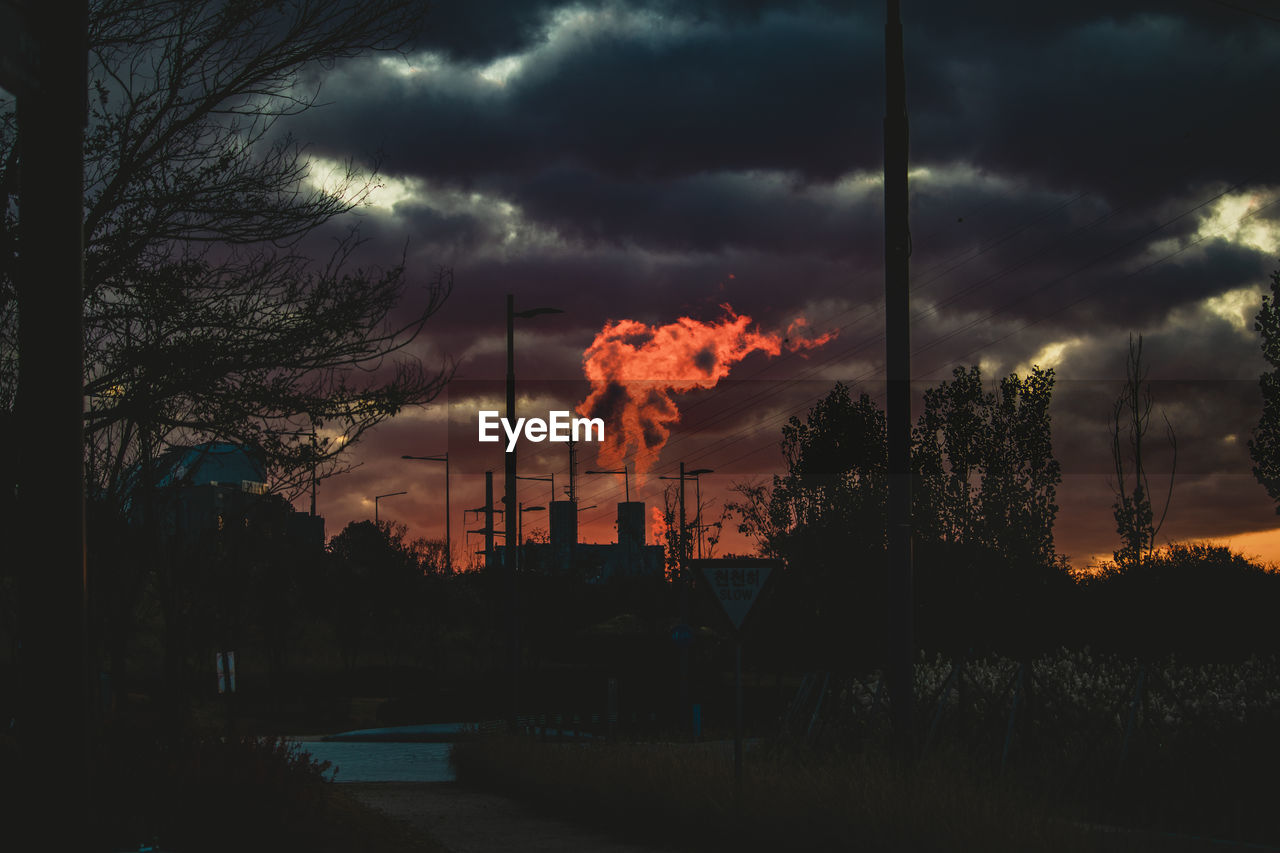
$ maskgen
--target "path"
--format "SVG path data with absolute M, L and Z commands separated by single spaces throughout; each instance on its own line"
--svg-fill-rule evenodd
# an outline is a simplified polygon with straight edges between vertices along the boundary
M 546 816 L 527 805 L 503 796 L 468 789 L 451 782 L 407 783 L 353 783 L 343 783 L 342 788 L 362 802 L 429 834 L 453 853 L 614 853 L 670 853 L 674 848 L 655 847 L 622 840 L 586 826 Z

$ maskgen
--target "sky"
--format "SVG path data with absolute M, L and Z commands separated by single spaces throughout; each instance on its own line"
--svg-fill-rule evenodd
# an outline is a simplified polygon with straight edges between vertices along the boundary
M 522 416 L 576 408 L 591 391 L 583 358 L 608 326 L 617 346 L 718 327 L 713 388 L 629 351 L 613 351 L 614 369 L 659 382 L 643 429 L 671 432 L 657 452 L 580 445 L 579 470 L 629 464 L 631 497 L 655 505 L 679 464 L 715 470 L 700 479 L 706 522 L 717 518 L 733 486 L 781 473 L 780 428 L 843 381 L 883 403 L 883 6 L 874 3 L 749 0 L 442 0 L 405 54 L 365 57 L 314 72 L 324 105 L 292 120 L 289 130 L 308 147 L 316 182 L 346 158 L 379 168 L 379 184 L 358 214 L 366 263 L 393 262 L 406 250 L 411 281 L 423 286 L 441 264 L 454 269 L 455 291 L 415 344 L 416 357 L 456 365 L 456 379 L 433 405 L 401 412 L 351 450 L 355 471 L 322 482 L 318 500 L 330 534 L 373 513 L 373 495 L 406 490 L 380 502 L 380 516 L 408 524 L 410 535 L 442 536 L 444 466 L 399 457 L 450 453 L 455 556 L 481 548 L 473 508 L 483 504 L 483 471 L 494 470 L 501 499 L 502 445 L 477 442 L 477 411 L 503 407 L 505 294 L 514 294 L 517 310 L 552 306 L 564 312 L 516 321 L 516 367 Z M 1053 445 L 1064 474 L 1058 491 L 1057 550 L 1081 567 L 1116 549 L 1108 426 L 1132 335 L 1142 335 L 1155 400 L 1147 470 L 1162 504 L 1171 466 L 1162 419 L 1177 433 L 1177 473 L 1160 541 L 1214 540 L 1280 562 L 1280 523 L 1273 503 L 1253 478 L 1247 444 L 1262 405 L 1256 377 L 1266 368 L 1252 320 L 1280 258 L 1280 175 L 1274 108 L 1280 69 L 1280 9 L 1264 0 L 1039 3 L 908 1 L 903 4 L 910 147 L 912 374 L 917 397 L 960 365 L 979 365 L 988 381 L 1035 365 L 1054 368 Z M 612 541 L 622 477 L 579 474 L 584 541 Z M 563 444 L 521 444 L 519 473 L 567 485 L 568 455 Z M 552 484 L 527 480 L 518 500 L 546 506 Z M 733 532 L 719 550 L 746 553 L 751 544 Z M 533 511 L 524 528 L 546 527 L 545 514 Z

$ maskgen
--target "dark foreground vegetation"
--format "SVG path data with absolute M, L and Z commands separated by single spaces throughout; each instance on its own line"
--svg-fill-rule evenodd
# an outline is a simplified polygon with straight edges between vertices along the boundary
M 735 799 L 731 750 L 724 744 L 565 744 L 502 736 L 456 745 L 452 756 L 460 781 L 493 789 L 537 803 L 566 817 L 587 821 L 655 843 L 706 851 L 841 850 L 890 851 L 1076 851 L 1106 848 L 1098 837 L 1068 820 L 1065 809 L 995 780 L 974 779 L 950 758 L 934 757 L 909 770 L 892 756 L 876 752 L 815 754 L 775 747 L 750 750 L 741 798 Z
M 680 609 L 672 584 L 662 581 L 592 585 L 536 575 L 521 580 L 521 713 L 531 722 L 606 735 L 610 679 L 616 684 L 619 740 L 678 747 L 553 748 L 520 740 L 459 750 L 463 779 L 576 804 L 572 815 L 626 827 L 631 814 L 665 815 L 674 808 L 670 833 L 697 838 L 698 826 L 739 825 L 727 838 L 846 837 L 923 846 L 926 838 L 961 835 L 983 849 L 1058 849 L 1037 840 L 1061 819 L 1280 844 L 1280 822 L 1270 801 L 1272 758 L 1280 753 L 1280 670 L 1270 616 L 1280 604 L 1280 576 L 1218 547 L 1184 546 L 1097 574 L 1059 577 L 1023 612 L 990 604 L 997 596 L 976 573 L 944 598 L 922 565 L 917 615 L 924 650 L 916 664 L 916 739 L 925 759 L 917 775 L 893 777 L 886 692 L 879 682 L 876 610 L 857 598 L 816 600 L 801 571 L 787 569 L 753 612 L 743 642 L 747 734 L 763 743 L 748 755 L 748 797 L 759 798 L 745 817 L 733 811 L 731 769 L 723 754 L 692 748 L 689 716 L 678 707 L 680 654 L 670 637 Z M 227 847 L 317 836 L 315 850 L 342 849 L 343 829 L 327 822 L 368 820 L 314 764 L 271 739 L 256 747 L 244 737 L 323 733 L 374 726 L 506 718 L 505 579 L 485 573 L 426 573 L 396 529 L 369 525 L 350 532 L 307 573 L 287 574 L 276 634 L 249 608 L 237 624 L 238 690 L 232 703 L 215 691 L 216 604 L 170 645 L 144 586 L 127 644 L 99 682 L 95 797 L 104 841 L 199 839 Z M 733 644 L 716 604 L 696 588 L 691 599 L 690 700 L 701 708 L 704 742 L 731 734 Z M 895 823 L 923 806 L 939 809 L 913 837 Z M 243 594 L 251 602 L 257 577 L 271 579 L 265 566 L 248 566 Z M 166 652 L 180 651 L 177 682 L 166 681 Z M 340 594 L 346 576 L 362 577 L 359 598 Z M 704 806 L 636 806 L 663 797 Z M 836 806 L 854 796 L 883 811 Z M 638 756 L 658 766 L 626 769 Z M 600 767 L 561 767 L 569 759 Z
M 861 677 L 826 673 L 806 677 L 777 724 L 754 715 L 741 800 L 735 799 L 732 752 L 723 704 L 716 725 L 701 742 L 684 737 L 563 740 L 556 727 L 520 737 L 493 734 L 455 745 L 451 756 L 460 781 L 527 800 L 569 818 L 591 821 L 635 837 L 700 850 L 1192 850 L 1228 847 L 1235 843 L 1280 843 L 1280 822 L 1273 806 L 1273 759 L 1280 751 L 1280 665 L 1275 658 L 1217 665 L 1135 660 L 1062 651 L 1023 663 L 1005 658 L 921 660 L 916 668 L 917 721 L 914 763 L 900 760 L 878 672 Z M 767 705 L 768 689 L 757 681 L 747 690 L 748 703 Z
M 89 815 L 67 815 L 67 819 L 85 822 L 93 851 L 126 851 L 153 844 L 162 850 L 201 851 L 306 851 L 310 853 L 345 853 L 350 850 L 371 853 L 434 853 L 441 850 L 432 840 L 361 804 L 330 781 L 329 765 L 313 761 L 294 744 L 271 738 L 235 738 L 190 734 L 173 740 L 159 736 L 154 730 L 118 727 L 102 733 L 94 746 Z M 16 800 L 23 780 L 7 772 L 0 787 L 6 811 Z M 0 745 L 7 753 L 13 746 L 0 738 Z

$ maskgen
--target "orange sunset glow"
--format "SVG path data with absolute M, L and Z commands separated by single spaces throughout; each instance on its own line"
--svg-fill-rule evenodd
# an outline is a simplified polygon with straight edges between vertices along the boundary
M 1209 537 L 1188 541 L 1198 544 L 1224 547 L 1250 560 L 1273 570 L 1280 570 L 1280 527 L 1268 530 L 1250 531 L 1223 537 Z M 1084 563 L 1082 571 L 1090 572 L 1102 565 L 1113 561 L 1113 553 L 1098 553 L 1090 556 Z

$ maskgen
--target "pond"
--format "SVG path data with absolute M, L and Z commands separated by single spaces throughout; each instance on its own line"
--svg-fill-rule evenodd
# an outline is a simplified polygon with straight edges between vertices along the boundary
M 412 726 L 344 732 L 324 739 L 298 738 L 301 749 L 320 761 L 329 761 L 338 771 L 333 777 L 336 782 L 448 782 L 456 779 L 448 761 L 451 743 L 466 728 L 465 724 L 435 724 L 427 726 Z

